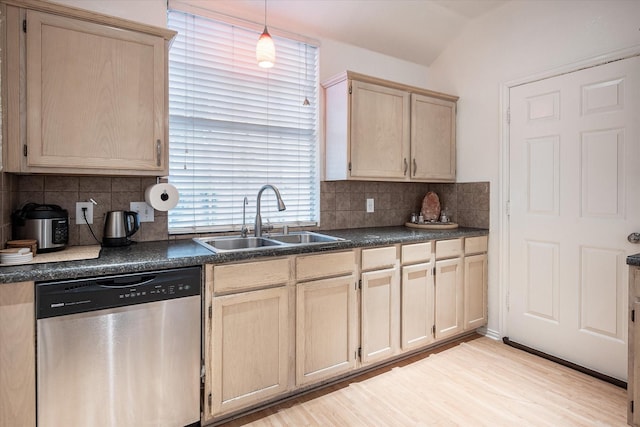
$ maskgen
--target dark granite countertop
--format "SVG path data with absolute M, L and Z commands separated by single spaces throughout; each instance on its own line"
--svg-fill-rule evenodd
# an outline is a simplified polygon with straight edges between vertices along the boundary
M 345 241 L 334 242 L 302 246 L 270 247 L 254 251 L 215 254 L 190 239 L 136 243 L 126 247 L 101 249 L 100 255 L 97 259 L 0 267 L 0 283 L 11 283 L 25 281 L 43 281 L 126 273 L 200 265 L 210 263 L 214 264 L 268 257 L 331 251 L 341 249 L 457 238 L 487 235 L 488 229 L 468 228 L 463 227 L 451 230 L 434 230 L 412 229 L 402 226 L 333 230 L 323 230 L 321 233 L 343 238 Z M 640 255 L 637 261 L 640 266 Z
M 628 265 L 633 266 L 640 266 L 640 254 L 635 254 L 627 257 L 626 262 Z

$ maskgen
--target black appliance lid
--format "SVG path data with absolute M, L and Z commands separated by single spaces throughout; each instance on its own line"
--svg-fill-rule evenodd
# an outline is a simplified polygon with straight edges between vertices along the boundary
M 15 216 L 23 220 L 28 219 L 68 219 L 68 211 L 57 205 L 49 204 L 28 203 L 19 210 L 14 213 Z

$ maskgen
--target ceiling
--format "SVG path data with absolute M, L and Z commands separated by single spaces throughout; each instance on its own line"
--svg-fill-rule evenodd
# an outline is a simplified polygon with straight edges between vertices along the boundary
M 432 63 L 448 43 L 458 35 L 470 21 L 505 3 L 510 0 L 267 0 L 267 24 L 271 30 L 280 29 L 310 37 L 334 40 L 426 66 Z M 188 3 L 198 3 L 217 12 L 255 22 L 264 22 L 265 4 L 263 0 L 193 0 Z

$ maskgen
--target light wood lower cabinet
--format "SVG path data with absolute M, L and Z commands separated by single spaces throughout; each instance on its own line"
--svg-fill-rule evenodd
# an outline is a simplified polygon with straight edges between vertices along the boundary
M 305 385 L 349 372 L 356 367 L 357 341 L 357 317 L 356 280 L 353 275 L 349 275 L 297 284 L 296 295 L 296 385 Z
M 429 262 L 402 267 L 402 304 L 401 346 L 403 351 L 425 346 L 434 341 L 434 286 L 433 263 Z
M 293 320 L 290 308 L 291 258 L 273 258 L 264 261 L 206 266 L 205 271 L 205 319 L 203 332 L 204 336 L 205 376 L 205 404 L 203 410 L 203 422 L 218 416 L 245 408 L 286 392 L 289 387 L 289 375 L 290 357 L 293 348 L 290 344 L 290 334 Z
M 435 272 L 435 336 L 436 340 L 447 338 L 462 333 L 464 328 L 463 321 L 464 300 L 463 297 L 463 265 L 461 257 L 453 259 L 436 261 Z
M 34 282 L 22 282 L 9 284 L 0 284 L 0 426 L 36 427 L 36 398 L 35 359 L 35 323 L 34 300 Z
M 289 354 L 288 337 L 288 293 L 286 287 L 281 287 L 213 298 L 213 304 L 213 415 L 231 411 L 256 403 L 286 391 L 288 383 L 288 358 Z
M 637 317 L 640 316 L 640 267 L 634 266 L 629 266 L 629 309 L 628 342 L 629 349 L 628 358 L 628 384 L 627 388 L 628 400 L 627 423 L 633 426 L 640 426 L 640 407 L 638 409 L 640 389 L 640 319 Z
M 436 260 L 435 265 L 435 339 L 440 340 L 454 336 L 463 332 L 464 328 L 464 298 L 463 263 L 462 259 L 463 251 L 463 239 L 453 239 L 449 240 L 437 241 L 435 253 Z
M 478 255 L 466 256 L 464 260 L 464 329 L 469 330 L 476 329 L 487 324 L 487 254 L 480 254 Z
M 374 270 L 361 272 L 361 363 L 365 365 L 389 358 L 398 352 L 399 347 L 400 317 L 400 296 L 398 258 L 395 246 L 384 247 L 362 250 L 362 269 L 372 269 Z

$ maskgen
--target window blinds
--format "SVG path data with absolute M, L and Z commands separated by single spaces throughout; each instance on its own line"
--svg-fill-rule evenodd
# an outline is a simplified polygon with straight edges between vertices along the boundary
M 280 190 L 287 209 L 279 213 L 273 192 L 265 191 L 262 197 L 261 210 L 263 221 L 293 225 L 312 225 L 318 222 L 319 186 L 317 153 L 318 99 L 317 89 L 318 47 L 298 41 L 276 37 L 276 66 L 268 71 L 257 67 L 255 49 L 259 33 L 230 24 L 170 9 L 168 16 L 168 27 L 178 32 L 169 53 L 169 105 L 170 181 L 180 191 L 180 200 L 177 207 L 169 212 L 169 233 L 184 233 L 238 230 L 242 224 L 243 197 L 248 196 L 249 203 L 246 207 L 247 224 L 252 225 L 256 209 L 256 195 L 263 184 L 272 184 Z M 310 105 L 303 105 L 306 96 Z

